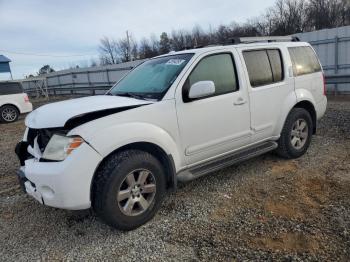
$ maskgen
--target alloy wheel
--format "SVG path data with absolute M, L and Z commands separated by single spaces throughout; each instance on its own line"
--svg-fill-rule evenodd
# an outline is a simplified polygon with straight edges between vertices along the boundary
M 149 170 L 143 169 L 139 169 L 129 173 L 122 182 L 117 194 L 117 199 L 120 210 L 127 216 L 134 216 L 139 215 L 146 211 L 151 205 L 154 199 L 156 191 L 156 181 L 153 174 Z
M 291 143 L 294 148 L 298 150 L 302 149 L 306 142 L 308 138 L 308 126 L 307 122 L 303 119 L 299 119 L 294 122 L 291 133 Z
M 11 122 L 15 120 L 17 116 L 17 113 L 15 109 L 10 107 L 6 107 L 6 108 L 2 110 L 2 118 L 7 122 Z

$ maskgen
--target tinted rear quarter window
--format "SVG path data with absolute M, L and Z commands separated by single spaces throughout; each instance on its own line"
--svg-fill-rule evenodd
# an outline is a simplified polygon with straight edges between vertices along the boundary
M 284 80 L 283 79 L 283 66 L 281 54 L 278 49 L 262 49 L 260 50 L 254 50 L 244 51 L 243 54 L 246 65 L 248 71 L 250 82 L 252 87 L 256 87 L 270 84 Z
M 304 46 L 306 47 L 290 47 L 288 48 L 291 58 L 293 66 L 293 71 L 295 76 L 297 76 L 319 72 L 321 71 L 321 67 L 319 62 L 314 51 L 313 51 L 311 47 L 310 47 Z
M 7 95 L 23 93 L 23 91 L 22 87 L 20 83 L 14 83 L 8 82 L 10 83 L 0 83 L 0 95 Z

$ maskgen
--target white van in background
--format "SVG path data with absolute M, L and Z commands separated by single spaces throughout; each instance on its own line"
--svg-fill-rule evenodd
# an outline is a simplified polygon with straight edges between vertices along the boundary
M 7 123 L 15 122 L 18 118 L 20 114 L 31 112 L 33 109 L 32 105 L 29 100 L 28 96 L 23 90 L 22 86 L 20 82 L 0 82 L 0 122 Z

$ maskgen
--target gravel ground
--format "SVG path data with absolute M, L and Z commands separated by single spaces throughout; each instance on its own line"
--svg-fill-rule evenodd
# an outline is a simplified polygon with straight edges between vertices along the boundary
M 107 226 L 89 211 L 73 212 L 42 206 L 29 197 L 21 193 L 14 175 L 19 164 L 13 152 L 16 142 L 21 139 L 24 129 L 23 120 L 10 125 L 0 125 L 0 164 L 0 261 L 45 260 L 111 260 L 132 261 L 145 260 L 190 261 L 213 260 L 224 261 L 263 260 L 302 261 L 350 261 L 350 98 L 330 101 L 326 115 L 319 124 L 318 134 L 314 137 L 310 148 L 306 155 L 296 160 L 286 161 L 272 154 L 265 155 L 226 169 L 184 185 L 166 199 L 160 211 L 153 220 L 142 227 L 131 232 L 121 232 Z

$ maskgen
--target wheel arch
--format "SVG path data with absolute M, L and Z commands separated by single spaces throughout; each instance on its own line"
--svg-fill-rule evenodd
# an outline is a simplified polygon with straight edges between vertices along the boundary
M 310 115 L 312 119 L 313 127 L 313 134 L 317 133 L 316 132 L 317 126 L 317 118 L 316 111 L 314 106 L 311 101 L 305 100 L 303 100 L 299 102 L 292 108 L 302 108 L 309 112 Z
M 163 167 L 166 175 L 167 189 L 171 191 L 175 190 L 177 186 L 176 174 L 176 170 L 174 160 L 172 155 L 166 153 L 166 151 L 159 146 L 153 143 L 147 142 L 134 142 L 120 147 L 104 157 L 97 167 L 92 178 L 90 189 L 90 198 L 93 194 L 93 186 L 96 180 L 96 175 L 99 169 L 108 158 L 113 154 L 117 154 L 120 152 L 127 150 L 140 150 L 149 153 L 158 159 Z
M 278 136 L 280 135 L 288 117 L 288 116 L 293 108 L 302 108 L 309 112 L 311 116 L 313 125 L 313 134 L 317 133 L 316 132 L 317 126 L 317 115 L 316 111 L 315 102 L 311 94 L 308 90 L 299 89 L 292 93 L 284 100 L 284 105 L 281 111 L 279 120 L 274 133 L 277 137 Z
M 16 108 L 19 114 L 21 114 L 21 112 L 19 106 L 14 103 L 5 103 L 1 105 L 0 108 L 0 109 L 4 107 L 5 106 L 12 106 Z

